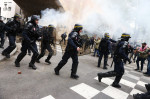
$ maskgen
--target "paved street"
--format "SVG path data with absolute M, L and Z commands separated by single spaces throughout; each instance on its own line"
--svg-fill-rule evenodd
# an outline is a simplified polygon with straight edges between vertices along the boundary
M 61 60 L 62 56 L 61 50 L 60 46 L 57 46 L 57 55 L 52 57 L 52 61 L 51 59 L 52 64 L 50 65 L 49 65 L 44 62 L 46 58 L 46 56 L 41 59 L 41 63 L 37 64 L 36 62 L 36 64 L 38 68 L 37 70 L 33 70 L 28 67 L 28 63 L 30 62 L 31 57 L 27 55 L 22 61 L 21 63 L 21 67 L 19 68 L 15 67 L 14 62 L 16 58 L 19 53 L 17 53 L 12 57 L 11 58 L 0 63 L 0 99 L 133 99 L 132 96 L 133 94 L 138 93 L 146 92 L 146 90 L 144 86 L 144 84 L 150 82 L 150 80 L 148 77 L 144 77 L 142 73 L 138 72 L 136 72 L 132 69 L 136 68 L 134 63 L 130 65 L 125 65 L 126 72 L 122 80 L 121 81 L 122 88 L 121 89 L 117 89 L 110 86 L 113 81 L 114 78 L 104 78 L 100 84 L 97 80 L 97 73 L 100 72 L 106 72 L 107 70 L 104 70 L 100 68 L 97 68 L 97 64 L 98 58 L 91 55 L 80 56 L 79 59 L 80 64 L 79 62 L 78 75 L 81 77 L 77 80 L 74 80 L 70 78 L 70 74 L 72 62 L 71 58 L 66 65 L 60 72 L 60 76 L 55 75 L 53 70 L 60 60 Z M 112 59 L 109 59 L 109 64 L 111 64 Z M 18 70 L 22 72 L 22 74 L 18 74 Z M 109 68 L 108 70 L 111 70 L 113 68 L 107 67 Z

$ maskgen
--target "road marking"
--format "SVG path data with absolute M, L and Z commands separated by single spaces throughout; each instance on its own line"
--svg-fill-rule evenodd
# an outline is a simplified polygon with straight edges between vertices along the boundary
M 102 93 L 103 93 L 115 99 L 128 99 L 126 98 L 130 95 L 129 94 L 118 89 L 111 86 L 109 86 L 103 90 Z
M 136 89 L 133 89 L 130 93 L 130 95 L 136 94 L 139 93 L 139 94 L 143 93 L 143 92 Z
M 141 86 L 145 87 L 145 84 L 148 84 L 142 81 L 138 81 L 137 84 Z
M 133 88 L 137 85 L 136 84 L 127 80 L 123 79 L 121 79 L 120 83 L 129 87 Z M 110 85 L 115 81 L 109 78 L 102 78 L 101 82 L 107 84 L 108 85 Z M 96 80 L 98 80 L 98 77 L 95 77 L 97 78 L 93 78 Z
M 136 80 L 140 80 L 140 78 L 131 74 L 125 74 L 127 75 L 124 75 L 128 77 Z
M 100 93 L 100 91 L 90 86 L 83 83 L 80 84 L 72 87 L 70 89 L 74 91 L 82 96 L 87 99 L 90 99 L 95 96 L 99 93 Z
M 120 83 L 129 87 L 133 88 L 137 85 L 136 84 L 127 80 L 123 79 L 121 79 Z
M 56 99 L 52 96 L 50 95 L 48 96 L 47 96 L 43 98 L 40 99 Z

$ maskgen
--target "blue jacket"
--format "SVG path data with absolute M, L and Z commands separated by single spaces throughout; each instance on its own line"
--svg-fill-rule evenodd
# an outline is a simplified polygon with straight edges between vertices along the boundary
M 66 49 L 66 51 L 73 51 L 77 52 L 77 47 L 81 47 L 82 45 L 81 40 L 80 42 L 81 39 L 79 38 L 81 38 L 79 34 L 77 32 L 73 31 L 69 34 L 68 39 L 68 41 Z
M 127 54 L 126 51 L 128 48 L 128 42 L 124 41 L 119 41 L 117 45 L 117 48 L 114 55 L 114 58 L 120 60 L 122 59 L 130 61 L 129 60 L 131 59 L 129 59 Z

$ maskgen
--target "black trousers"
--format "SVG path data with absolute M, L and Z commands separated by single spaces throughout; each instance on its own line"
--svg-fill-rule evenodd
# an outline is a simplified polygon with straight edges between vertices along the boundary
M 43 43 L 41 46 L 41 52 L 37 59 L 38 60 L 42 58 L 45 54 L 46 48 L 49 52 L 49 54 L 46 60 L 50 60 L 53 54 L 53 51 L 49 43 Z
M 55 69 L 58 71 L 67 63 L 69 58 L 71 57 L 73 62 L 72 65 L 72 67 L 71 72 L 72 70 L 71 74 L 74 75 L 77 73 L 78 63 L 79 63 L 78 60 L 78 52 L 76 51 L 66 51 L 63 56 L 61 61 L 60 61 L 58 65 Z
M 1 43 L 2 48 L 4 46 L 5 38 L 4 39 L 5 35 L 4 33 L 0 33 Z
M 98 67 L 100 67 L 101 63 L 101 61 L 104 55 L 104 67 L 106 67 L 108 59 L 108 53 L 106 53 L 100 52 L 99 55 L 100 53 L 98 61 Z
M 16 38 L 16 36 L 14 36 L 8 35 L 9 42 L 9 46 L 5 49 L 4 49 L 2 53 L 5 54 L 10 54 L 16 47 L 16 42 L 15 44 Z
M 18 56 L 16 60 L 18 62 L 19 62 L 24 58 L 27 53 L 27 50 L 30 49 L 33 53 L 33 55 L 30 63 L 34 64 L 39 54 L 38 51 L 37 46 L 35 42 L 31 44 L 26 43 L 28 42 L 23 41 L 22 44 L 21 52 Z

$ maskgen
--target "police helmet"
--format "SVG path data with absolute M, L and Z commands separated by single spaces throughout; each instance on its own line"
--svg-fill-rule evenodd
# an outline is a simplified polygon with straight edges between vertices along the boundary
M 39 20 L 39 16 L 35 15 L 32 15 L 31 17 L 31 21 L 34 22 L 35 20 Z
M 104 36 L 106 38 L 110 38 L 110 37 L 109 33 L 105 33 Z
M 54 28 L 55 27 L 51 24 L 47 26 L 50 28 L 50 27 Z
M 18 18 L 21 19 L 23 17 L 18 13 L 17 12 L 14 16 L 14 19 Z
M 131 38 L 130 34 L 124 33 L 121 35 L 121 39 L 123 39 L 127 41 L 130 39 L 128 38 Z
M 74 29 L 77 33 L 78 32 L 83 29 L 83 26 L 79 24 L 75 24 Z

